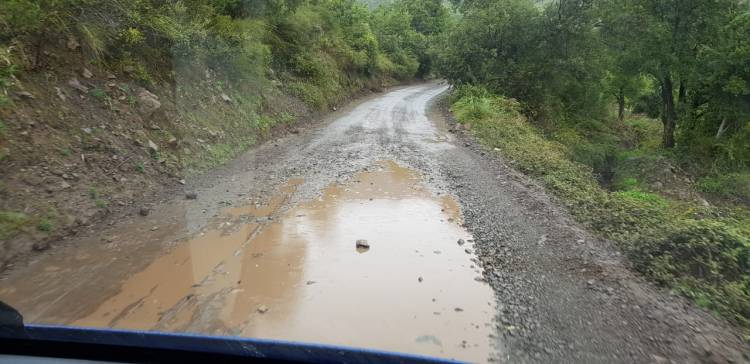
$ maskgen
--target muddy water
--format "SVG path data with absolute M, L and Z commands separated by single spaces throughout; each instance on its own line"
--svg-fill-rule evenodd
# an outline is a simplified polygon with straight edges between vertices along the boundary
M 289 200 L 302 180 L 291 180 L 266 204 L 226 209 L 223 222 L 178 245 L 123 282 L 118 293 L 69 323 L 73 325 L 200 332 L 334 344 L 390 350 L 477 361 L 485 361 L 490 353 L 489 338 L 494 311 L 491 288 L 475 280 L 479 275 L 465 250 L 470 246 L 458 246 L 457 240 L 471 238 L 460 226 L 460 212 L 457 203 L 448 196 L 435 196 L 423 187 L 417 174 L 392 162 L 382 162 L 354 176 L 347 184 L 328 186 L 318 199 L 289 206 Z M 370 249 L 357 249 L 355 242 L 366 239 Z

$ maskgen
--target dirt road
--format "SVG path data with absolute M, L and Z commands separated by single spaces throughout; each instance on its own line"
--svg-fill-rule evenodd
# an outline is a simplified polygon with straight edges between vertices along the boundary
M 432 83 L 399 88 L 356 102 L 315 125 L 255 148 L 226 166 L 188 182 L 187 191 L 198 193 L 195 200 L 177 194 L 152 204 L 149 216 L 122 215 L 6 272 L 0 284 L 0 299 L 21 310 L 26 321 L 73 325 L 197 332 L 319 342 L 418 353 L 478 362 L 744 362 L 746 347 L 735 329 L 681 299 L 650 285 L 626 269 L 615 248 L 578 228 L 538 186 L 509 167 L 501 157 L 476 145 L 469 136 L 453 131 L 433 102 L 448 86 Z

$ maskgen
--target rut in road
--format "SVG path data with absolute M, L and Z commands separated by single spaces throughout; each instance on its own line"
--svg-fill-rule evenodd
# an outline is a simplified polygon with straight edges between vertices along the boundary
M 680 362 L 742 360 L 743 343 L 726 324 L 650 286 L 624 268 L 617 251 L 578 228 L 535 184 L 508 167 L 502 158 L 474 144 L 470 136 L 452 134 L 442 115 L 429 105 L 448 88 L 436 82 L 400 88 L 357 102 L 297 135 L 286 136 L 253 149 L 226 166 L 190 181 L 188 189 L 198 192 L 198 199 L 166 198 L 148 217 L 122 216 L 112 225 L 98 226 L 66 246 L 46 254 L 30 264 L 14 268 L 1 283 L 0 299 L 20 309 L 28 322 L 198 332 L 298 340 L 411 352 L 472 361 L 543 362 L 652 362 L 667 358 Z M 366 239 L 370 249 L 356 249 L 356 240 Z

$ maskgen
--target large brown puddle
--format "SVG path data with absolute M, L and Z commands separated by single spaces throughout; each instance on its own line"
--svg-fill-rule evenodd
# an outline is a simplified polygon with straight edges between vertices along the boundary
M 214 229 L 202 233 L 155 260 L 145 269 L 126 280 L 117 294 L 72 325 L 203 332 L 355 346 L 439 356 L 474 361 L 486 361 L 490 352 L 491 323 L 494 312 L 492 291 L 487 285 L 476 280 L 479 274 L 466 251 L 468 245 L 458 246 L 457 240 L 471 238 L 460 226 L 460 211 L 453 198 L 434 196 L 421 185 L 417 174 L 392 162 L 382 162 L 370 170 L 357 174 L 348 184 L 328 186 L 317 200 L 306 202 L 281 211 L 301 180 L 290 181 L 267 205 L 226 209 L 227 220 Z M 371 248 L 357 250 L 355 242 L 365 239 Z

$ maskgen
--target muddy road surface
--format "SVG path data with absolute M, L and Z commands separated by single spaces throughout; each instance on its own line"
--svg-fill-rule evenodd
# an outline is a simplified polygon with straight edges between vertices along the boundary
M 477 362 L 640 362 L 645 363 L 744 362 L 747 349 L 738 330 L 631 273 L 615 248 L 577 227 L 537 185 L 511 168 L 501 156 L 476 144 L 470 136 L 454 130 L 435 102 L 448 88 L 438 82 L 398 88 L 355 102 L 316 124 L 259 146 L 219 169 L 189 181 L 185 191 L 197 194 L 196 200 L 180 194 L 144 205 L 151 213 L 116 216 L 57 247 L 7 270 L 0 281 L 0 299 L 19 309 L 27 322 L 216 334 L 304 341 L 407 352 Z

